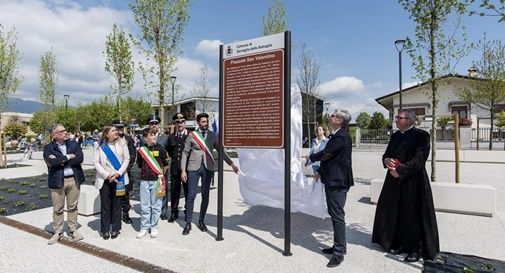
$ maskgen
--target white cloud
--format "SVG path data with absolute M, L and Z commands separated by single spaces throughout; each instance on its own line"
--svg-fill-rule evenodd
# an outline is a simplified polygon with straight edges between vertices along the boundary
M 62 98 L 63 94 L 71 94 L 71 104 L 80 101 L 88 101 L 99 97 L 108 92 L 108 75 L 105 71 L 103 53 L 105 40 L 105 36 L 111 31 L 113 23 L 127 24 L 129 15 L 124 11 L 120 11 L 101 6 L 86 8 L 70 1 L 48 1 L 23 0 L 19 1 L 0 1 L 0 17 L 5 28 L 10 29 L 15 26 L 18 38 L 17 46 L 21 54 L 20 56 L 19 71 L 24 79 L 16 95 L 28 99 L 37 99 L 39 95 L 38 77 L 40 57 L 43 53 L 52 49 L 55 54 L 59 75 L 59 81 L 57 87 L 57 96 Z
M 219 46 L 224 43 L 217 39 L 215 40 L 211 40 L 205 39 L 200 41 L 197 45 L 195 50 L 197 54 L 200 54 L 205 56 L 211 58 L 219 57 Z
M 376 111 L 383 113 L 388 118 L 388 113 L 386 109 L 380 105 L 372 98 L 365 98 L 358 96 L 353 99 L 331 100 L 327 100 L 330 104 L 327 110 L 331 113 L 334 109 L 339 108 L 347 109 L 351 114 L 352 118 L 352 122 L 354 122 L 356 117 L 362 112 L 370 113 L 368 114 L 372 115 Z
M 361 80 L 351 76 L 340 76 L 328 82 L 322 83 L 319 87 L 320 95 L 327 98 L 333 98 L 338 96 L 343 93 L 352 93 L 361 92 L 365 90 L 365 86 Z
M 419 84 L 423 82 L 420 81 L 415 81 L 411 82 L 406 82 L 402 84 L 402 88 L 405 89 Z
M 84 7 L 78 2 L 66 0 L 53 0 L 45 1 L 33 0 L 5 1 L 1 0 L 0 5 L 0 14 L 1 22 L 6 30 L 15 27 L 18 39 L 17 46 L 21 54 L 20 58 L 19 73 L 24 79 L 15 96 L 25 99 L 38 100 L 39 96 L 39 82 L 38 77 L 41 54 L 52 49 L 55 54 L 59 75 L 56 93 L 59 100 L 63 100 L 63 94 L 70 94 L 69 104 L 75 105 L 97 99 L 109 93 L 113 79 L 105 70 L 105 61 L 103 54 L 106 35 L 111 32 L 113 23 L 123 26 L 126 32 L 132 32 L 132 18 L 129 10 L 117 10 L 102 6 Z M 180 57 L 176 65 L 175 76 L 177 76 L 176 85 L 177 90 L 175 99 L 192 96 L 193 82 L 198 76 L 202 62 L 186 57 Z M 141 98 L 154 103 L 154 96 L 149 96 L 140 73 L 136 68 L 135 73 L 135 84 L 130 95 Z M 220 40 L 202 40 L 197 47 L 198 52 L 206 56 L 214 56 L 219 53 Z M 132 46 L 133 57 L 137 69 L 139 61 L 145 62 L 145 58 Z M 215 69 L 210 68 L 209 75 L 212 82 L 217 82 L 217 73 Z M 170 83 L 167 95 L 167 102 L 171 101 L 171 89 Z M 214 87 L 211 95 L 217 95 L 217 87 Z

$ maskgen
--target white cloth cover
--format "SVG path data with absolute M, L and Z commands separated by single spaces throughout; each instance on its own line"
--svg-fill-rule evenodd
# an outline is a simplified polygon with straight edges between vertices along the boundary
M 240 165 L 239 182 L 241 195 L 248 204 L 253 206 L 260 205 L 284 209 L 284 149 L 241 149 L 237 149 Z M 291 86 L 291 134 L 291 211 L 305 213 L 317 217 L 324 218 L 328 216 L 327 211 L 324 191 L 324 187 L 319 180 L 313 184 L 313 179 L 305 177 L 301 164 L 302 138 L 302 100 L 300 90 L 295 86 Z

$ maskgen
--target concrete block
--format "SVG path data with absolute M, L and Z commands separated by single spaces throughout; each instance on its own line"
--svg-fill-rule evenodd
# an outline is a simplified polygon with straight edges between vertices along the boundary
M 80 194 L 78 206 L 78 211 L 79 215 L 89 216 L 100 213 L 100 208 L 101 202 L 100 204 L 99 190 L 94 187 L 96 186 L 90 185 L 81 185 L 80 190 Z
M 431 184 L 435 208 L 438 211 L 460 213 L 466 214 L 487 216 L 492 217 L 492 215 L 496 213 L 496 190 L 492 185 L 469 184 L 462 184 L 450 183 L 436 182 Z M 370 201 L 376 204 L 383 186 L 383 179 L 372 179 L 370 187 Z

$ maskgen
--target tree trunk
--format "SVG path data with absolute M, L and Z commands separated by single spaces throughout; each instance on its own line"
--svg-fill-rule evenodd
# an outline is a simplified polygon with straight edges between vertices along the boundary
M 494 105 L 491 106 L 490 115 L 490 121 L 491 119 L 490 126 L 490 131 L 489 146 L 489 150 L 492 150 L 493 138 L 494 120 L 494 115 L 493 108 L 494 110 Z

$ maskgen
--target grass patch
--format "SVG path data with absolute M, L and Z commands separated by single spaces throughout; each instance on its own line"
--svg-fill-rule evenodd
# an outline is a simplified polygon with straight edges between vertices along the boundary
M 20 195 L 25 195 L 29 192 L 26 190 L 19 190 L 16 192 Z
M 21 200 L 19 200 L 15 202 L 14 205 L 14 206 L 18 207 L 26 205 L 25 204 L 25 202 Z
M 39 199 L 48 199 L 48 194 L 40 194 L 39 197 Z
M 7 208 L 1 207 L 0 208 L 0 215 L 6 215 L 8 211 Z
M 16 188 L 12 187 L 8 187 L 7 190 L 9 193 L 12 193 L 16 191 Z

